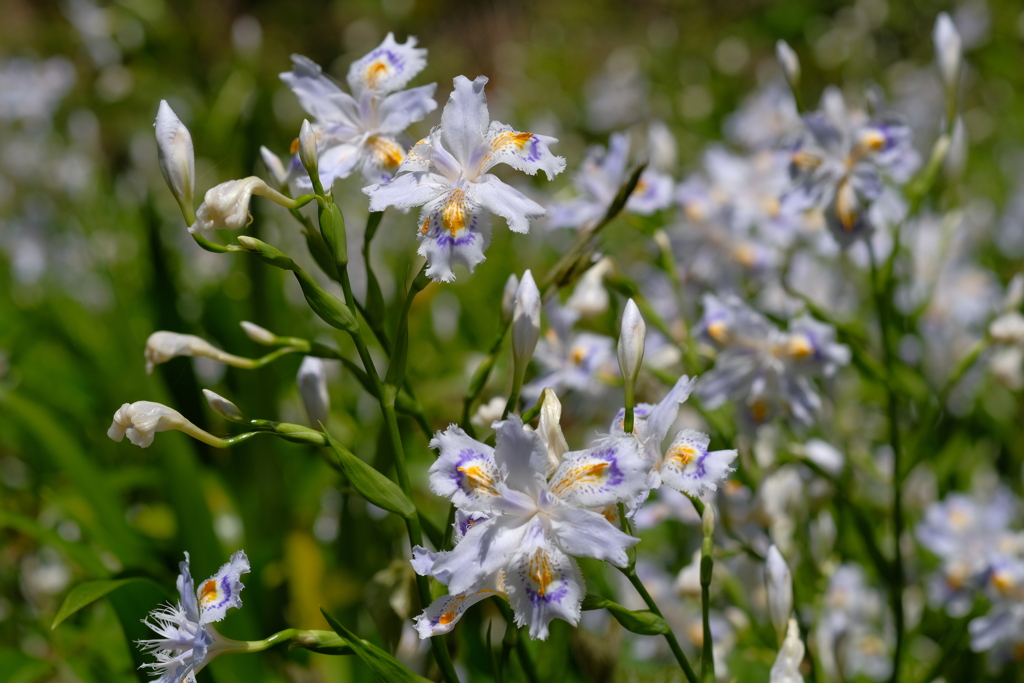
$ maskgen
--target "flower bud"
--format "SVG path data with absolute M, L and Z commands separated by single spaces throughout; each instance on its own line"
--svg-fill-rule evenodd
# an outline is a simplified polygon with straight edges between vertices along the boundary
M 248 321 L 242 321 L 240 324 L 246 335 L 253 341 L 262 345 L 276 345 L 278 342 L 278 336 L 268 330 Z
M 1001 315 L 992 322 L 989 327 L 989 334 L 994 342 L 1011 344 L 1024 342 L 1024 315 L 1017 311 L 1011 311 Z
M 304 120 L 300 128 L 298 153 L 300 160 L 310 177 L 315 183 L 319 184 L 318 164 L 317 137 L 308 120 Z
M 799 85 L 801 74 L 801 68 L 799 59 L 794 50 L 783 39 L 776 42 L 776 57 L 783 71 L 785 77 L 791 88 L 795 91 Z
M 947 92 L 955 95 L 959 83 L 960 71 L 962 63 L 962 46 L 961 39 L 951 19 L 947 13 L 943 12 L 938 15 L 933 31 L 933 42 L 936 55 L 936 62 L 945 88 Z
M 260 153 L 269 174 L 273 182 L 280 189 L 284 189 L 288 183 L 288 171 L 280 158 L 265 146 L 260 146 Z
M 545 388 L 541 395 L 541 407 L 537 431 L 547 449 L 548 457 L 548 475 L 552 474 L 562 462 L 562 457 L 569 449 L 567 442 L 560 426 L 560 420 L 562 409 L 559 399 L 551 388 Z
M 793 596 L 791 571 L 777 546 L 773 545 L 768 550 L 765 567 L 765 579 L 769 616 L 776 633 L 779 643 L 783 640 L 788 622 L 793 611 Z
M 512 273 L 507 280 L 503 291 L 501 305 L 501 321 L 503 326 L 510 324 L 513 318 L 516 296 L 519 284 L 519 280 L 515 273 Z
M 530 271 L 526 270 L 517 289 L 513 310 L 512 323 L 512 342 L 514 369 L 517 386 L 521 384 L 527 366 L 532 358 L 539 336 L 540 328 L 541 296 Z
M 330 409 L 330 401 L 324 364 L 322 359 L 312 356 L 306 356 L 300 366 L 297 377 L 298 388 L 311 425 L 315 427 L 321 424 L 326 425 Z
M 132 404 L 125 403 L 116 412 L 107 434 L 110 439 L 120 442 L 126 435 L 132 444 L 144 448 L 152 444 L 156 432 L 180 429 L 187 425 L 196 428 L 178 412 L 162 404 L 146 401 L 140 401 Z
M 152 374 L 155 365 L 164 363 L 176 357 L 183 356 L 197 356 L 211 358 L 218 360 L 222 352 L 200 337 L 167 331 L 157 331 L 150 335 L 147 340 L 145 352 L 146 368 L 147 374 Z
M 587 317 L 594 317 L 602 314 L 608 309 L 610 297 L 604 285 L 604 278 L 615 268 L 610 258 L 603 258 L 585 272 L 575 287 L 572 294 L 567 301 L 566 305 L 581 315 Z
M 267 264 L 286 270 L 291 270 L 296 268 L 294 261 L 285 254 L 276 248 L 262 241 L 252 237 L 243 235 L 237 239 L 242 248 L 256 255 Z
M 160 169 L 164 179 L 180 207 L 186 222 L 190 227 L 195 221 L 195 211 L 193 206 L 195 177 L 194 149 L 190 133 L 178 118 L 165 100 L 161 100 L 155 124 Z
M 208 404 L 213 411 L 225 419 L 234 422 L 244 422 L 246 418 L 242 412 L 235 404 L 219 395 L 207 389 L 203 389 L 204 396 Z
M 618 360 L 621 374 L 627 388 L 627 396 L 632 396 L 632 392 L 639 374 L 644 352 L 646 332 L 646 325 L 634 301 L 630 299 L 627 303 L 623 313 L 617 350 Z
M 800 669 L 804 659 L 805 648 L 801 640 L 799 626 L 796 619 L 789 619 L 786 634 L 779 651 L 777 658 L 770 671 L 769 683 L 804 683 Z
M 1019 309 L 1024 301 L 1024 273 L 1016 273 L 1008 284 L 1001 304 L 1001 310 L 1004 312 L 1015 311 Z

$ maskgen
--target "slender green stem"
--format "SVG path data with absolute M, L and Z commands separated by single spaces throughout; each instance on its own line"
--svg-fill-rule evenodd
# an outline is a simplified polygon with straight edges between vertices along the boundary
M 395 457 L 396 474 L 400 488 L 411 500 L 412 496 L 412 486 L 396 414 L 394 400 L 388 400 L 383 386 L 361 332 L 356 330 L 351 336 L 369 379 L 379 400 L 384 419 L 385 426 Z M 443 636 L 438 636 L 430 639 L 433 655 L 443 677 L 447 683 L 458 683 L 458 678 L 453 665 Z M 418 515 L 414 515 L 406 519 L 407 530 L 410 542 L 414 547 L 423 545 L 422 531 Z M 346 268 L 341 273 L 342 286 L 346 304 L 356 316 L 355 300 Z M 425 607 L 432 601 L 427 577 L 416 575 L 416 583 L 421 604 Z
M 713 537 L 708 535 L 703 538 L 700 571 L 703 637 L 701 664 L 701 683 L 711 683 L 715 682 L 715 676 L 712 635 L 710 625 L 710 587 L 713 571 Z
M 674 656 L 681 667 L 688 682 L 693 683 L 698 683 L 698 678 L 677 640 L 673 631 L 669 627 L 669 632 L 664 635 Z M 662 613 L 642 582 L 637 576 L 634 569 L 630 568 L 620 570 L 626 576 L 645 602 L 650 610 L 659 616 L 664 618 Z
M 896 634 L 893 659 L 893 669 L 889 683 L 899 683 L 905 628 L 903 606 L 903 594 L 905 578 L 900 542 L 903 531 L 902 478 L 901 447 L 897 396 L 891 386 L 887 385 L 887 407 L 890 443 L 893 453 L 893 501 L 894 553 L 890 586 L 890 597 L 894 618 Z M 867 244 L 870 258 L 872 286 L 880 326 L 884 361 L 887 375 L 892 376 L 893 360 L 893 349 L 890 328 L 889 277 L 880 277 L 876 256 L 869 240 Z M 891 273 L 891 269 L 886 268 L 886 274 Z
M 347 644 L 345 640 L 332 631 L 316 630 L 302 630 L 293 628 L 283 630 L 270 636 L 265 639 L 256 641 L 234 641 L 238 644 L 230 649 L 234 652 L 259 652 L 281 644 L 287 643 L 292 647 L 297 647 L 334 654 L 340 654 L 351 653 L 351 649 Z
M 515 623 L 513 613 L 508 604 L 499 598 L 494 598 L 494 602 L 498 607 L 506 621 L 506 632 L 503 642 L 503 662 L 508 659 L 504 651 L 505 647 L 515 650 L 526 679 L 531 683 L 538 683 L 539 679 L 535 666 L 517 625 Z

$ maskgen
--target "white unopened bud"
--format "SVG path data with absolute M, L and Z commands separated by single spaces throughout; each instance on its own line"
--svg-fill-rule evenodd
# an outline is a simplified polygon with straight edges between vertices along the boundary
M 513 308 L 512 327 L 512 347 L 516 384 L 520 386 L 526 369 L 533 356 L 540 332 L 541 296 L 530 271 L 526 270 L 518 287 Z
M 286 188 L 288 182 L 288 171 L 281 159 L 265 146 L 260 146 L 260 153 L 272 181 L 280 189 Z
M 1024 342 L 1024 315 L 1017 311 L 1011 311 L 1001 315 L 992 322 L 989 327 L 989 333 L 994 342 L 1012 344 Z
M 552 474 L 562 462 L 562 457 L 569 449 L 567 442 L 560 426 L 560 421 L 562 409 L 559 399 L 552 388 L 545 388 L 541 395 L 541 407 L 537 432 L 547 448 L 548 458 L 548 475 Z
M 989 366 L 994 378 L 1002 385 L 1013 391 L 1020 390 L 1024 385 L 1024 350 L 1018 345 L 1001 347 L 993 353 L 989 362 Z
M 162 404 L 146 401 L 140 401 L 132 404 L 125 403 L 116 412 L 111 425 L 107 432 L 108 437 L 118 442 L 127 436 L 132 444 L 144 448 L 151 445 L 157 432 L 172 430 L 180 430 L 195 436 L 201 431 L 176 411 Z
M 161 364 L 180 356 L 200 356 L 213 358 L 222 352 L 200 337 L 167 331 L 157 331 L 150 335 L 147 340 L 145 352 L 146 368 L 147 374 L 151 374 L 155 365 Z
M 957 181 L 962 178 L 968 161 L 968 143 L 966 129 L 961 117 L 957 116 L 954 122 L 951 135 L 949 148 L 943 161 L 943 170 L 947 178 L 953 181 Z
M 1024 301 L 1024 273 L 1016 273 L 1007 286 L 1001 306 L 1003 312 L 1015 311 L 1019 309 Z
M 190 227 L 190 232 L 194 233 L 218 229 L 240 229 L 250 224 L 252 219 L 248 209 L 253 194 L 266 195 L 274 191 L 261 179 L 255 176 L 242 179 L 226 181 L 212 188 L 206 192 L 203 203 L 197 211 L 195 224 Z
M 312 356 L 307 356 L 301 363 L 297 377 L 299 391 L 311 425 L 315 427 L 321 424 L 326 425 L 330 409 L 330 401 L 327 384 L 327 378 L 323 360 Z
M 663 121 L 655 120 L 648 126 L 648 136 L 649 158 L 651 168 L 664 173 L 671 174 L 675 171 L 678 162 L 677 143 L 675 138 L 668 126 Z
M 789 619 L 785 638 L 779 651 L 777 658 L 770 671 L 770 683 L 803 683 L 804 679 L 799 671 L 804 659 L 805 648 L 801 640 L 799 626 L 796 619 Z
M 159 163 L 162 174 L 171 192 L 181 209 L 187 225 L 191 226 L 195 222 L 194 196 L 195 174 L 194 149 L 190 133 L 178 118 L 165 100 L 161 100 L 155 124 Z
M 786 79 L 792 89 L 796 90 L 799 85 L 801 74 L 801 68 L 799 59 L 794 50 L 783 39 L 776 42 L 776 56 Z
M 820 439 L 815 438 L 807 441 L 803 446 L 804 454 L 808 460 L 818 465 L 823 470 L 833 476 L 838 476 L 842 472 L 845 462 L 844 454 L 830 444 Z
M 516 296 L 519 284 L 519 279 L 513 272 L 506 281 L 502 296 L 501 309 L 501 321 L 503 326 L 510 324 L 513 318 Z
M 793 597 L 791 572 L 786 562 L 776 545 L 771 545 L 767 554 L 764 574 L 767 596 L 769 616 L 776 633 L 779 642 L 782 642 L 793 608 Z
M 278 341 L 278 336 L 268 330 L 248 321 L 242 321 L 240 324 L 246 335 L 253 341 L 262 345 L 275 345 Z
M 943 12 L 938 15 L 933 31 L 933 40 L 936 57 L 936 61 L 944 86 L 948 93 L 955 93 L 958 87 L 962 60 L 962 44 L 961 39 L 951 19 L 947 13 Z
M 208 404 L 213 411 L 225 419 L 234 422 L 241 422 L 245 421 L 245 417 L 241 410 L 232 402 L 215 393 L 207 389 L 203 389 L 204 396 Z
M 673 590 L 678 597 L 700 597 L 702 590 L 700 579 L 701 551 L 697 550 L 693 555 L 690 563 L 684 566 L 677 575 L 673 583 Z
M 631 397 L 633 389 L 639 374 L 644 352 L 646 333 L 646 326 L 637 306 L 631 298 L 625 306 L 622 318 L 617 350 L 618 361 L 621 374 L 627 388 L 627 395 Z
M 585 317 L 595 317 L 607 311 L 610 301 L 608 292 L 604 285 L 604 278 L 615 268 L 610 258 L 603 258 L 586 271 L 574 289 L 566 304 L 570 308 Z
M 312 179 L 318 179 L 318 162 L 317 137 L 308 120 L 304 120 L 300 129 L 298 155 L 303 166 Z
M 499 396 L 493 398 L 486 403 L 480 405 L 470 420 L 471 424 L 477 427 L 484 428 L 489 428 L 495 422 L 501 420 L 506 403 L 506 399 Z

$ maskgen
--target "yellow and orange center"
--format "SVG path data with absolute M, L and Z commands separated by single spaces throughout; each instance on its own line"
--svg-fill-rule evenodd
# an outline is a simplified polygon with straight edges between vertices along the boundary
M 447 625 L 456 619 L 459 609 L 466 600 L 464 596 L 454 597 L 448 607 L 441 615 L 438 620 L 438 623 L 442 625 Z
M 797 334 L 790 337 L 787 343 L 786 350 L 787 354 L 792 358 L 798 360 L 802 360 L 814 354 L 815 350 L 809 339 L 805 335 Z
M 202 587 L 200 595 L 200 602 L 204 604 L 216 601 L 218 597 L 218 589 L 216 580 L 211 579 L 205 582 Z
M 547 553 L 543 550 L 537 550 L 529 562 L 528 571 L 529 577 L 537 587 L 537 595 L 544 597 L 553 580 L 553 574 L 550 562 Z
M 571 360 L 574 365 L 580 365 L 586 357 L 586 348 L 579 346 L 572 348 L 571 356 Z
M 582 463 L 577 465 L 568 472 L 567 475 L 553 486 L 551 490 L 556 496 L 561 496 L 575 485 L 593 483 L 599 482 L 606 477 L 606 471 L 609 465 L 607 462 L 589 463 Z
M 490 474 L 478 466 L 474 465 L 466 467 L 458 467 L 457 470 L 463 474 L 470 488 L 479 493 L 483 493 L 496 496 L 497 492 L 494 488 L 494 481 Z
M 373 156 L 382 168 L 394 168 L 400 165 L 404 158 L 404 153 L 401 147 L 392 141 L 380 136 L 372 136 L 367 139 L 367 144 Z
M 466 198 L 464 190 L 453 190 L 449 196 L 441 213 L 441 220 L 444 228 L 448 230 L 454 239 L 458 232 L 466 227 L 469 215 L 466 204 Z
M 691 445 L 685 444 L 682 444 L 671 447 L 666 456 L 666 460 L 679 465 L 680 467 L 684 467 L 690 463 L 696 455 L 696 451 Z
M 727 343 L 729 336 L 729 330 L 727 324 L 722 320 L 711 322 L 707 327 L 708 334 L 716 341 L 720 343 Z
M 796 166 L 802 169 L 814 169 L 822 163 L 822 161 L 819 157 L 802 150 L 794 153 L 791 158 L 792 163 Z
M 492 153 L 496 153 L 512 147 L 522 151 L 534 136 L 530 132 L 523 133 L 512 131 L 506 131 L 499 134 L 492 140 L 491 145 Z
M 385 61 L 378 59 L 371 63 L 365 68 L 364 75 L 365 82 L 369 88 L 375 88 L 381 78 L 386 76 L 390 68 Z
M 760 422 L 764 420 L 768 413 L 768 405 L 764 400 L 758 399 L 751 406 L 751 412 L 756 422 Z

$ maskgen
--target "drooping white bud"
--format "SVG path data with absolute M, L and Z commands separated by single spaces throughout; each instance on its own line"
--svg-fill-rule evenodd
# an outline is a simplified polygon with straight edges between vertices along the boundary
M 526 269 L 517 289 L 512 318 L 512 344 L 514 368 L 517 385 L 521 385 L 522 378 L 534 352 L 540 334 L 541 295 L 530 271 Z
M 792 579 L 790 569 L 778 548 L 774 544 L 768 549 L 764 572 L 769 616 L 779 641 L 782 642 L 793 607 Z
M 204 396 L 208 404 L 213 411 L 225 419 L 234 422 L 241 422 L 245 421 L 245 416 L 235 404 L 212 391 L 207 389 L 203 389 Z
M 804 659 L 805 649 L 800 637 L 799 626 L 796 619 L 789 619 L 785 638 L 779 651 L 777 658 L 770 671 L 770 683 L 803 683 L 804 679 L 799 671 Z
M 262 345 L 273 345 L 277 344 L 278 336 L 268 330 L 248 321 L 242 321 L 240 324 L 246 335 L 253 341 Z
M 783 39 L 776 42 L 776 57 L 783 71 L 785 77 L 791 88 L 795 91 L 799 85 L 801 74 L 801 68 L 799 59 L 794 50 Z
M 157 331 L 150 335 L 147 340 L 145 352 L 146 368 L 147 374 L 151 374 L 155 365 L 161 364 L 180 356 L 199 356 L 217 359 L 222 352 L 201 337 L 166 331 Z
M 513 317 L 517 291 L 519 286 L 519 280 L 515 273 L 512 273 L 507 280 L 502 294 L 501 311 L 501 321 L 503 326 L 510 324 Z
M 548 475 L 553 473 L 561 463 L 562 457 L 569 449 L 567 442 L 560 426 L 560 420 L 562 409 L 559 399 L 551 388 L 545 388 L 541 395 L 541 407 L 537 431 L 547 448 L 548 458 Z
M 190 227 L 190 232 L 194 233 L 218 229 L 239 229 L 248 225 L 252 219 L 248 209 L 253 194 L 266 195 L 274 191 L 261 179 L 254 175 L 240 180 L 229 180 L 214 187 L 206 192 L 203 203 L 197 211 L 195 224 Z
M 989 334 L 994 341 L 1000 343 L 1014 344 L 1024 342 L 1024 316 L 1019 312 L 1014 310 L 1001 315 L 992 322 L 989 327 Z
M 299 141 L 299 148 L 298 152 L 300 160 L 310 177 L 314 179 L 318 179 L 318 162 L 317 137 L 308 120 L 304 120 L 300 128 Z
M 951 19 L 947 13 L 943 12 L 938 15 L 933 31 L 933 41 L 936 57 L 936 61 L 944 86 L 948 93 L 955 93 L 958 87 L 962 60 L 962 44 L 961 39 Z
M 1007 286 L 1001 306 L 1003 312 L 1015 311 L 1019 309 L 1024 301 L 1024 273 L 1016 273 Z
M 585 317 L 592 317 L 600 315 L 608 310 L 610 299 L 608 292 L 604 285 L 604 277 L 614 270 L 614 265 L 610 258 L 603 258 L 584 273 L 566 303 L 568 307 Z
M 265 146 L 260 146 L 260 153 L 271 179 L 278 188 L 282 189 L 286 187 L 288 182 L 288 171 L 281 159 Z
M 312 356 L 306 356 L 301 364 L 297 377 L 297 382 L 300 394 L 311 425 L 315 427 L 321 424 L 326 425 L 330 409 L 330 401 L 327 384 L 327 378 L 323 360 Z
M 194 197 L 195 175 L 194 149 L 190 133 L 178 118 L 165 100 L 161 100 L 155 124 L 158 155 L 161 172 L 171 192 L 181 209 L 187 225 L 191 226 L 195 220 Z
M 118 442 L 127 436 L 132 444 L 144 448 L 152 444 L 156 432 L 175 430 L 188 431 L 188 427 L 199 430 L 176 411 L 162 404 L 146 401 L 140 401 L 132 404 L 125 403 L 116 412 L 111 425 L 107 432 L 108 437 Z
M 639 374 L 644 352 L 646 333 L 646 325 L 635 302 L 630 298 L 625 307 L 622 318 L 617 350 L 618 361 L 622 377 L 627 389 L 627 396 L 632 396 L 632 392 Z

